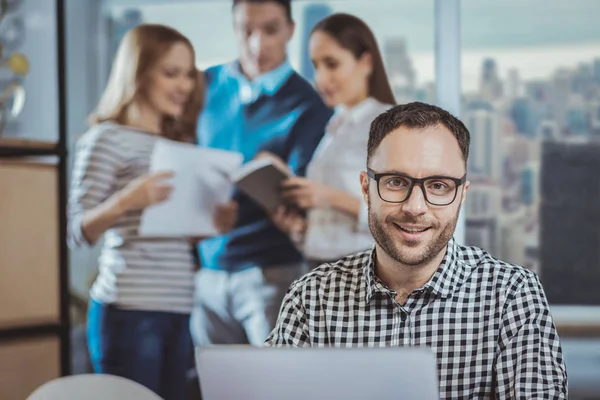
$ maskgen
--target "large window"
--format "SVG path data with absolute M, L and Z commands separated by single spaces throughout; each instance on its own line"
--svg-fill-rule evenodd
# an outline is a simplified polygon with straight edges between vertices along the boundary
M 293 66 L 309 80 L 314 77 L 307 51 L 307 40 L 311 27 L 320 19 L 333 12 L 347 12 L 363 18 L 372 28 L 379 42 L 398 103 L 415 100 L 436 103 L 435 76 L 444 76 L 447 60 L 440 59 L 435 72 L 434 29 L 442 24 L 434 19 L 434 4 L 461 8 L 460 23 L 457 28 L 462 32 L 461 52 L 462 118 L 473 133 L 468 175 L 472 185 L 462 216 L 465 228 L 457 231 L 458 241 L 482 247 L 498 258 L 530 268 L 540 274 L 552 304 L 600 305 L 600 292 L 593 289 L 600 280 L 599 220 L 600 184 L 596 184 L 596 160 L 600 158 L 600 76 L 600 24 L 595 20 L 600 11 L 600 2 L 593 0 L 547 0 L 484 2 L 478 0 L 442 1 L 381 0 L 369 2 L 362 0 L 296 0 L 292 3 L 297 32 L 289 47 L 289 57 Z M 112 20 L 113 46 L 128 28 L 142 22 L 162 23 L 176 27 L 191 39 L 197 51 L 197 64 L 201 68 L 235 59 L 237 51 L 231 23 L 231 2 L 219 0 L 173 1 L 112 0 L 107 2 Z M 442 39 L 453 33 L 444 31 L 437 39 Z
M 472 186 L 466 206 L 466 242 L 485 248 L 501 259 L 528 267 L 540 274 L 551 304 L 600 305 L 600 245 L 600 115 L 600 24 L 596 21 L 600 11 L 600 2 L 592 0 L 563 0 L 482 2 L 478 0 L 462 0 L 462 116 L 472 133 L 471 157 L 468 171 Z
M 435 16 L 434 7 L 460 7 L 460 23 L 456 26 L 462 33 L 462 40 L 455 52 L 461 51 L 461 117 L 473 133 L 468 175 L 472 185 L 462 216 L 465 228 L 457 231 L 458 241 L 482 247 L 498 258 L 530 268 L 540 274 L 551 303 L 569 305 L 600 305 L 600 292 L 594 289 L 600 279 L 600 223 L 600 185 L 596 175 L 600 168 L 600 76 L 600 25 L 596 22 L 600 11 L 600 2 L 593 0 L 546 0 L 483 2 L 479 0 L 443 1 L 380 0 L 376 1 L 352 0 L 293 1 L 296 33 L 288 49 L 291 64 L 311 81 L 313 73 L 307 53 L 307 36 L 315 22 L 332 12 L 347 12 L 363 18 L 372 28 L 380 44 L 398 102 L 414 100 L 436 103 L 435 76 L 445 76 L 448 60 L 439 58 L 435 72 L 434 35 L 436 27 L 444 26 L 438 40 L 453 34 Z M 108 0 L 115 43 L 126 29 L 141 22 L 162 23 L 176 27 L 191 39 L 197 51 L 197 63 L 200 68 L 233 60 L 237 51 L 231 23 L 231 2 L 222 0 L 176 1 Z M 454 50 L 446 48 L 443 53 L 446 58 Z
M 289 46 L 289 59 L 294 68 L 309 80 L 313 80 L 313 70 L 307 51 L 307 43 L 310 31 L 317 21 L 334 12 L 350 13 L 363 19 L 374 31 L 386 63 L 397 100 L 401 102 L 417 99 L 434 103 L 434 1 L 388 0 L 365 1 L 361 0 L 327 1 L 309 1 L 297 0 L 293 3 L 293 14 L 296 24 L 295 34 Z M 199 2 L 177 1 L 156 4 L 139 2 L 136 6 L 113 6 L 110 10 L 112 16 L 114 37 L 112 44 L 117 43 L 125 29 L 142 22 L 160 23 L 173 26 L 190 38 L 196 50 L 198 68 L 205 69 L 209 66 L 234 60 L 238 54 L 232 26 L 231 1 L 208 0 Z

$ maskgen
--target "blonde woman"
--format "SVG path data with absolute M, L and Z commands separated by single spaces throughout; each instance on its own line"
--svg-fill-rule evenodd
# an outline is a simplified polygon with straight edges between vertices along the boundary
M 158 137 L 194 143 L 197 117 L 202 107 L 204 87 L 194 63 L 194 51 L 188 39 L 174 29 L 159 25 L 141 25 L 128 32 L 120 45 L 106 89 L 91 119 L 92 128 L 79 140 L 76 150 L 69 209 L 71 244 L 76 245 L 90 245 L 103 238 L 104 242 L 99 260 L 99 274 L 92 287 L 88 319 L 88 344 L 95 372 L 123 376 L 145 385 L 166 400 L 186 398 L 186 371 L 190 366 L 193 351 L 189 331 L 189 315 L 192 309 L 195 263 L 192 239 L 151 239 L 138 237 L 139 217 L 144 208 L 167 199 L 172 189 L 165 180 L 171 176 L 168 172 L 148 174 L 150 154 Z M 234 203 L 219 207 L 215 214 L 215 222 L 224 231 L 234 224 L 236 211 Z

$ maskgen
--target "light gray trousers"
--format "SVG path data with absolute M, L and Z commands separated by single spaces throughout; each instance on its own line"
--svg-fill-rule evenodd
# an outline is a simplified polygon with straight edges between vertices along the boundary
M 196 290 L 194 306 L 190 321 L 191 334 L 196 346 L 219 344 L 249 344 L 261 347 L 275 325 L 284 295 L 292 282 L 308 271 L 304 263 L 287 265 L 265 268 L 254 267 L 233 273 L 208 269 L 200 269 L 196 276 Z

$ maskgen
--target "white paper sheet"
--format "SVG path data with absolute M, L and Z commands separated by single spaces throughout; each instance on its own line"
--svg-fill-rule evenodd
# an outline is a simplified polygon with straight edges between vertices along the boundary
M 216 205 L 224 203 L 230 200 L 233 190 L 233 184 L 227 176 L 237 170 L 242 165 L 243 157 L 241 153 L 201 147 L 194 145 L 162 139 L 156 143 L 150 162 L 150 172 L 169 171 L 174 172 L 174 176 L 169 182 L 174 188 L 169 199 L 162 203 L 148 207 L 143 213 L 139 230 L 140 236 L 163 237 L 183 237 L 214 236 L 218 233 L 212 222 L 213 212 Z

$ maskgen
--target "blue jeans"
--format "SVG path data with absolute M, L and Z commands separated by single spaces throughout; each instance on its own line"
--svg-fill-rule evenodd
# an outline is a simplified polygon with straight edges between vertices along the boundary
M 193 348 L 189 331 L 189 315 L 164 312 L 125 310 L 90 300 L 87 330 L 88 344 L 93 367 L 96 372 L 120 376 L 137 382 L 147 387 L 166 400 L 185 400 L 187 395 L 187 372 L 193 365 Z

